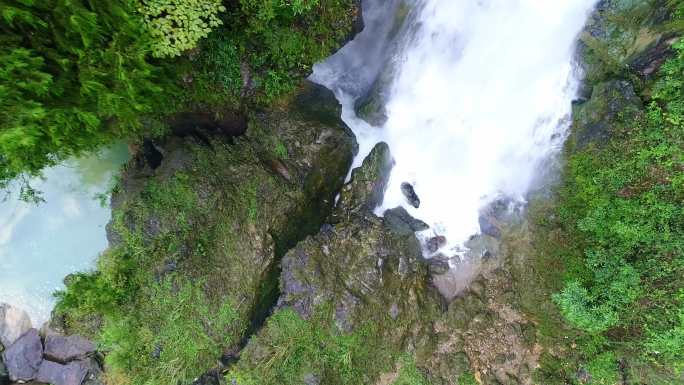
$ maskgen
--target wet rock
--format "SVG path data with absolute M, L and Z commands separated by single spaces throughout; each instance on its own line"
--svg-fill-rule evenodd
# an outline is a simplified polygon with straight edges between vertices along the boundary
M 0 303 L 0 344 L 6 348 L 12 345 L 17 339 L 28 331 L 32 327 L 30 319 L 27 313 L 22 310 L 8 304 Z
M 387 94 L 386 85 L 389 81 L 385 78 L 392 72 L 386 71 L 388 75 L 381 74 L 375 81 L 368 92 L 363 96 L 357 99 L 355 103 L 355 110 L 357 115 L 371 125 L 377 127 L 381 127 L 387 122 L 388 117 L 385 105 L 387 98 Z
M 481 233 L 491 236 L 495 238 L 501 238 L 501 231 L 500 226 L 495 219 L 490 216 L 480 215 L 478 219 L 479 224 Z
M 49 360 L 66 364 L 67 363 L 74 360 L 83 359 L 95 352 L 96 348 L 94 344 L 81 336 L 73 335 L 67 337 L 59 335 L 48 335 L 45 340 L 45 350 L 44 355 Z
M 415 192 L 413 185 L 407 182 L 403 182 L 400 187 L 402 193 L 405 197 L 408 203 L 415 208 L 419 208 L 420 204 L 420 200 L 418 196 Z
M 11 381 L 29 381 L 34 379 L 43 360 L 43 348 L 39 334 L 36 329 L 30 329 L 18 339 L 8 348 L 3 353 L 3 360 L 8 370 Z
M 352 171 L 352 178 L 353 182 L 348 183 L 342 188 L 338 205 L 337 216 L 342 215 L 341 213 L 348 215 L 353 212 L 357 212 L 361 210 L 370 211 L 382 203 L 390 173 L 394 163 L 390 152 L 389 147 L 386 143 L 382 142 L 375 146 L 364 160 L 362 166 Z
M 113 249 L 130 233 L 140 234 L 147 246 L 174 236 L 174 250 L 170 252 L 149 248 L 149 263 L 140 274 L 152 278 L 195 282 L 198 277 L 204 278 L 196 293 L 216 305 L 230 302 L 240 304 L 237 316 L 241 325 L 258 325 L 268 312 L 278 291 L 266 292 L 275 286 L 280 259 L 286 251 L 311 234 L 316 234 L 329 217 L 357 149 L 353 134 L 340 118 L 341 108 L 331 91 L 307 81 L 289 100 L 249 115 L 249 129 L 241 136 L 234 138 L 235 144 L 226 143 L 225 137 L 206 135 L 210 146 L 193 138 L 170 137 L 156 144 L 165 157 L 152 176 L 137 168 L 134 161 L 130 162 L 123 173 L 120 188 L 112 197 L 112 204 L 119 213 L 108 228 Z M 178 185 L 192 204 L 177 206 L 172 209 L 155 205 L 154 187 L 174 188 Z M 75 315 L 65 314 L 65 324 L 77 326 L 66 333 L 85 330 L 85 337 L 98 334 L 95 326 L 91 329 L 83 318 L 74 320 Z M 197 233 L 212 234 L 212 242 L 205 245 L 200 262 L 197 258 Z M 214 324 L 208 324 L 205 331 L 221 345 L 223 332 Z M 274 158 L 287 170 L 288 179 L 272 169 Z M 194 231 L 178 231 L 180 219 Z M 155 227 L 145 226 L 154 217 Z M 277 157 L 286 152 L 287 158 Z M 144 298 L 135 298 L 141 304 Z
M 402 206 L 387 210 L 384 212 L 384 220 L 389 229 L 399 234 L 405 234 L 423 231 L 429 229 L 428 225 L 422 221 L 411 216 Z
M 522 219 L 522 215 L 523 209 L 522 204 L 516 202 L 508 198 L 504 197 L 495 200 L 480 210 L 478 220 L 481 233 L 499 239 L 504 228 L 519 223 Z
M 105 385 L 105 381 L 104 374 L 100 362 L 104 361 L 102 356 L 95 358 L 90 358 L 78 362 L 87 369 L 87 374 L 82 384 L 83 385 Z
M 221 374 L 216 370 L 212 370 L 206 373 L 205 373 L 194 381 L 193 380 L 192 385 L 221 385 Z
M 427 250 L 431 253 L 434 253 L 446 245 L 447 241 L 446 237 L 445 237 L 441 235 L 438 235 L 431 238 L 426 242 L 426 246 Z
M 36 381 L 53 385 L 81 385 L 89 372 L 87 366 L 84 362 L 72 362 L 65 365 L 47 360 L 43 360 L 36 375 Z
M 501 241 L 498 239 L 492 236 L 484 234 L 479 234 L 470 238 L 464 245 L 468 248 L 467 255 L 469 258 L 489 260 L 499 255 Z
M 347 215 L 340 217 L 333 230 L 322 232 L 299 243 L 284 256 L 282 263 L 280 307 L 289 307 L 308 319 L 319 304 L 331 304 L 334 309 L 334 320 L 339 329 L 346 331 L 354 330 L 361 325 L 391 317 L 402 327 L 390 328 L 382 331 L 389 341 L 394 341 L 399 345 L 429 338 L 431 326 L 422 322 L 430 311 L 437 311 L 440 305 L 439 294 L 431 286 L 426 262 L 423 258 L 420 245 L 413 231 L 393 231 L 383 218 L 376 217 L 367 205 L 356 205 L 365 209 L 347 211 Z M 356 174 L 365 176 L 359 180 L 353 176 L 348 188 L 352 190 L 372 191 L 365 186 L 373 185 L 365 175 L 380 175 L 363 169 L 364 167 L 375 169 L 374 162 L 366 162 Z M 395 211 L 396 215 L 389 217 L 395 219 L 406 229 L 411 229 L 411 225 L 419 226 L 406 212 Z M 386 183 L 386 178 L 379 176 L 380 183 Z M 366 197 L 373 195 L 357 194 Z
M 437 275 L 441 275 L 446 273 L 449 271 L 450 267 L 448 258 L 442 255 L 441 255 L 430 258 L 428 262 L 430 274 Z
M 571 142 L 579 149 L 583 149 L 591 143 L 598 146 L 605 144 L 614 133 L 619 133 L 622 128 L 636 120 L 643 109 L 643 104 L 641 100 L 636 94 L 631 83 L 623 80 L 612 80 L 594 85 L 591 98 L 587 102 L 576 107 L 573 115 L 575 122 Z
M 668 58 L 672 56 L 674 52 L 672 46 L 677 40 L 677 38 L 671 38 L 667 39 L 661 39 L 650 46 L 631 60 L 628 67 L 643 77 L 649 77 L 658 71 L 661 66 Z

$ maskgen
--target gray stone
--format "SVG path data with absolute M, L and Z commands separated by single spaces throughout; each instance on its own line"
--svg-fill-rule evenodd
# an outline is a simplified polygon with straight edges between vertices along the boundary
M 8 304 L 0 303 L 0 343 L 6 348 L 7 348 L 32 327 L 30 319 L 26 312 Z
M 45 340 L 45 357 L 49 360 L 65 364 L 78 359 L 83 359 L 95 352 L 96 348 L 94 344 L 81 336 L 75 335 L 66 337 L 61 335 L 48 335 Z
M 79 361 L 70 363 L 65 365 L 47 360 L 43 360 L 36 376 L 36 381 L 54 385 L 81 385 L 88 373 L 88 366 L 83 362 Z
M 312 373 L 307 373 L 303 378 L 304 384 L 307 385 L 320 385 L 321 381 L 321 379 L 316 375 Z
M 8 370 L 12 381 L 29 381 L 35 378 L 42 360 L 43 348 L 38 331 L 35 329 L 30 329 L 10 346 L 3 354 L 3 359 Z
M 390 174 L 394 162 L 388 146 L 385 142 L 380 142 L 375 146 L 364 160 L 361 166 L 353 170 L 352 174 L 351 181 L 345 185 L 340 193 L 340 197 L 335 215 L 339 218 L 343 216 L 358 212 L 367 211 L 371 211 L 376 207 L 382 203 Z

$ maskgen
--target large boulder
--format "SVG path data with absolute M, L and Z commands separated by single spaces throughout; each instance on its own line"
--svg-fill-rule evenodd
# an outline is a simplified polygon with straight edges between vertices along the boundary
M 3 352 L 3 359 L 7 367 L 11 381 L 29 381 L 34 379 L 43 360 L 43 346 L 37 329 L 30 329 Z
M 394 163 L 389 147 L 386 143 L 382 142 L 375 146 L 364 160 L 362 166 L 352 171 L 352 177 L 353 183 L 348 183 L 342 188 L 335 215 L 338 216 L 348 216 L 361 211 L 371 211 L 376 207 L 382 203 L 386 189 L 389 176 Z
M 88 373 L 87 365 L 82 362 L 72 362 L 66 365 L 46 360 L 44 360 L 40 366 L 36 377 L 36 381 L 53 385 L 81 385 Z
M 0 303 L 0 344 L 6 348 L 7 348 L 32 327 L 31 320 L 26 312 L 11 305 L 4 303 Z
M 400 349 L 404 344 L 425 345 L 429 337 L 431 324 L 425 321 L 441 306 L 438 295 L 431 286 L 427 267 L 422 256 L 421 247 L 414 233 L 405 229 L 423 228 L 405 212 L 398 212 L 389 222 L 374 215 L 372 210 L 378 202 L 379 192 L 384 191 L 392 161 L 385 144 L 377 145 L 360 168 L 354 171 L 351 182 L 342 190 L 348 193 L 341 196 L 337 211 L 348 214 L 333 226 L 326 226 L 317 235 L 309 237 L 287 253 L 283 259 L 282 266 L 280 307 L 291 307 L 304 318 L 309 318 L 321 305 L 333 305 L 335 322 L 341 330 L 350 331 L 370 322 L 387 325 L 391 323 L 402 327 L 389 327 L 381 332 Z
M 582 149 L 591 144 L 602 146 L 612 135 L 621 134 L 621 129 L 637 119 L 643 110 L 643 103 L 636 93 L 631 83 L 623 80 L 611 80 L 594 85 L 589 101 L 575 107 L 573 117 L 574 121 L 573 132 L 570 143 L 578 149 Z
M 44 354 L 47 359 L 65 364 L 78 359 L 84 359 L 88 356 L 94 354 L 96 348 L 94 344 L 83 337 L 77 335 L 65 336 L 54 334 L 46 336 L 45 341 L 45 349 Z
M 357 149 L 353 134 L 340 119 L 341 108 L 331 91 L 307 82 L 292 98 L 269 109 L 250 114 L 246 133 L 240 137 L 204 136 L 173 137 L 153 142 L 154 147 L 162 156 L 161 162 L 151 165 L 141 154 L 127 164 L 118 189 L 112 196 L 113 218 L 107 229 L 111 248 L 100 258 L 99 265 L 104 268 L 123 265 L 128 255 L 140 253 L 145 258 L 132 258 L 133 268 L 124 273 L 131 297 L 110 310 L 126 317 L 138 351 L 151 358 L 149 364 L 140 363 L 138 373 L 153 373 L 156 368 L 176 358 L 170 346 L 177 343 L 165 331 L 178 325 L 168 320 L 169 313 L 182 306 L 181 321 L 199 330 L 198 342 L 210 346 L 193 358 L 203 364 L 188 363 L 187 357 L 177 358 L 186 376 L 193 378 L 212 368 L 225 352 L 239 350 L 246 334 L 265 317 L 276 300 L 280 260 L 284 252 L 306 236 L 316 233 L 331 212 Z M 98 335 L 102 322 L 97 313 L 74 311 L 60 305 L 54 319 L 67 334 L 79 334 L 91 340 Z M 94 276 L 71 278 L 67 291 L 74 287 L 74 302 L 78 303 L 77 287 Z M 228 322 L 227 309 L 236 311 Z M 194 311 L 205 315 L 194 317 Z
M 601 0 L 590 17 L 583 32 L 580 37 L 580 43 L 578 48 L 581 58 L 580 63 L 583 67 L 588 81 L 593 84 L 607 77 L 615 76 L 626 69 L 634 71 L 638 75 L 647 76 L 653 73 L 663 62 L 665 57 L 671 53 L 670 47 L 672 43 L 671 37 L 662 27 L 663 21 L 670 17 L 666 3 L 658 1 L 647 2 L 635 1 L 623 1 Z

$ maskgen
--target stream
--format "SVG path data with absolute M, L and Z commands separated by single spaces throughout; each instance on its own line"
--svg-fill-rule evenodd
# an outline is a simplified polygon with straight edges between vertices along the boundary
M 376 210 L 379 215 L 386 209 L 402 205 L 414 216 L 428 223 L 431 229 L 419 234 L 423 241 L 438 235 L 446 237 L 446 242 L 438 252 L 454 256 L 465 256 L 465 242 L 480 230 L 478 218 L 481 210 L 494 201 L 504 199 L 514 203 L 524 203 L 526 194 L 534 184 L 541 183 L 546 170 L 566 139 L 570 123 L 571 104 L 577 93 L 582 74 L 574 59 L 577 37 L 597 0 L 366 0 L 363 9 L 365 28 L 355 39 L 326 61 L 315 66 L 312 80 L 333 90 L 343 107 L 343 118 L 357 136 L 361 148 L 355 163 L 357 167 L 377 141 L 388 142 L 396 162 L 383 205 Z M 409 183 L 421 201 L 419 208 L 409 205 L 400 185 Z M 371 119 L 362 119 L 356 111 L 369 109 Z

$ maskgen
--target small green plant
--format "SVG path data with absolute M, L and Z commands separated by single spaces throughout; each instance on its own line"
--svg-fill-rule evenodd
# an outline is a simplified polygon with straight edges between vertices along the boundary
M 391 385 L 429 385 L 429 383 L 422 372 L 417 368 L 415 361 L 411 356 L 405 355 L 398 361 L 401 366 L 399 373 L 399 377 Z
M 458 381 L 458 385 L 477 385 L 479 384 L 475 377 L 472 373 L 468 372 L 465 373 L 459 376 Z
M 288 151 L 284 144 L 281 142 L 277 142 L 274 149 L 275 156 L 281 159 L 287 159 L 288 157 Z
M 222 5 L 222 0 L 141 0 L 139 11 L 143 16 L 149 32 L 154 39 L 153 50 L 154 56 L 161 57 L 178 56 L 185 51 L 195 48 L 200 40 L 208 36 L 211 31 L 222 24 L 219 14 L 226 11 L 226 7 Z

